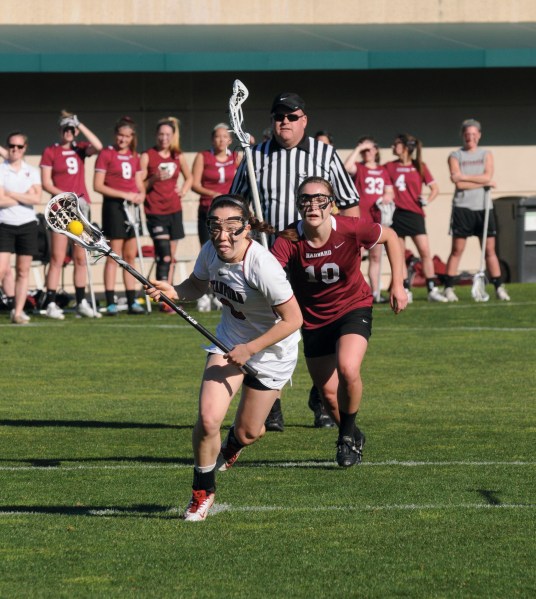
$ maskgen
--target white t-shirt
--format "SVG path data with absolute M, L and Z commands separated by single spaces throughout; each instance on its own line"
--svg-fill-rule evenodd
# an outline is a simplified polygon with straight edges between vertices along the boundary
M 21 168 L 17 171 L 11 168 L 10 163 L 6 160 L 0 166 L 0 187 L 3 187 L 5 191 L 10 191 L 18 193 L 25 193 L 34 185 L 40 185 L 41 183 L 39 170 L 29 165 L 25 162 L 22 162 Z M 0 223 L 15 226 L 19 226 L 37 220 L 33 205 L 16 204 L 15 206 L 0 208 Z
M 221 319 L 216 330 L 217 338 L 230 348 L 239 344 L 246 343 L 260 336 L 280 320 L 272 308 L 285 303 L 291 299 L 294 294 L 284 271 L 272 254 L 256 241 L 251 241 L 243 260 L 238 263 L 226 263 L 219 258 L 213 245 L 210 241 L 203 245 L 194 268 L 194 274 L 199 280 L 209 281 L 213 292 L 223 305 Z M 281 358 L 295 349 L 301 337 L 298 330 L 288 337 L 256 354 L 252 363 L 262 359 L 263 355 L 270 354 L 276 358 Z

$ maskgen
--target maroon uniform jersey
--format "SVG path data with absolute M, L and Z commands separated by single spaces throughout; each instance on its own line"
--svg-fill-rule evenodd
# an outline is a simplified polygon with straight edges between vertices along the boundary
M 314 329 L 327 325 L 349 312 L 358 308 L 371 306 L 373 300 L 370 287 L 366 282 L 360 270 L 361 258 L 361 248 L 369 249 L 376 244 L 381 234 L 381 225 L 357 218 L 332 215 L 332 231 L 326 245 L 316 248 L 312 247 L 303 235 L 303 221 L 298 221 L 289 227 L 299 235 L 297 242 L 279 235 L 271 251 L 287 272 L 289 279 L 301 309 L 304 321 L 303 328 Z
M 419 202 L 422 191 L 423 184 L 429 185 L 435 181 L 424 163 L 424 177 L 422 177 L 414 165 L 403 166 L 398 159 L 386 164 L 385 166 L 390 176 L 394 189 L 394 199 L 396 208 L 413 212 L 420 214 L 424 216 L 425 214 Z
M 391 186 L 392 184 L 388 173 L 384 166 L 378 165 L 373 168 L 369 168 L 362 163 L 356 163 L 357 170 L 354 176 L 354 182 L 360 197 L 360 217 L 366 221 L 381 223 L 381 212 L 376 203 L 380 199 L 383 197 L 385 185 Z
M 230 188 L 235 174 L 237 170 L 237 153 L 228 150 L 227 155 L 227 159 L 223 162 L 218 161 L 212 150 L 202 151 L 204 164 L 201 181 L 201 185 L 218 193 L 218 195 L 229 193 Z M 211 196 L 200 196 L 199 203 L 200 207 L 207 212 L 214 198 Z
M 104 184 L 118 191 L 131 192 L 138 193 L 138 188 L 136 184 L 135 177 L 136 172 L 141 172 L 139 155 L 130 151 L 124 154 L 120 154 L 112 145 L 102 150 L 97 158 L 94 171 L 105 172 Z
M 53 184 L 64 192 L 71 191 L 82 197 L 89 203 L 90 200 L 85 183 L 85 175 L 84 160 L 88 155 L 88 151 L 91 146 L 90 142 L 75 142 L 67 150 L 57 143 L 47 147 L 44 151 L 39 166 L 42 168 L 48 168 L 52 169 L 51 175 Z
M 148 167 L 148 177 L 154 175 L 158 170 L 165 169 L 172 174 L 171 178 L 164 180 L 156 180 L 146 195 L 145 206 L 145 213 L 155 215 L 168 215 L 181 211 L 182 207 L 181 202 L 181 198 L 177 190 L 177 182 L 181 172 L 180 161 L 180 152 L 173 155 L 168 158 L 164 158 L 160 156 L 156 148 L 151 148 L 147 152 L 149 158 Z

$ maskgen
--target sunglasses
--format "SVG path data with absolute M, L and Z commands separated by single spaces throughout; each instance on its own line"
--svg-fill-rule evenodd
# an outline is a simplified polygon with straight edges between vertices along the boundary
M 75 127 L 71 126 L 67 126 L 63 127 L 63 132 L 70 132 L 74 134 L 75 132 Z
M 274 113 L 272 116 L 275 122 L 284 122 L 285 118 L 290 122 L 295 122 L 297 121 L 301 118 L 305 116 L 306 115 L 298 115 L 290 113 L 291 114 Z
M 25 145 L 13 144 L 8 144 L 9 149 L 17 149 L 21 150 L 25 148 Z

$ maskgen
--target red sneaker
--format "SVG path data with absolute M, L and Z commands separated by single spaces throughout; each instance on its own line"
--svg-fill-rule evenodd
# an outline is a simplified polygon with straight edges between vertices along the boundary
M 191 499 L 182 518 L 187 521 L 202 521 L 206 519 L 210 508 L 213 504 L 215 500 L 215 493 L 208 493 L 204 490 L 193 490 Z

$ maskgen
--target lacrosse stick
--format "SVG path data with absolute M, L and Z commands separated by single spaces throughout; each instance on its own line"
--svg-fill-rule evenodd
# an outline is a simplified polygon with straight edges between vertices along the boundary
M 236 79 L 233 85 L 233 93 L 229 101 L 229 114 L 232 130 L 236 136 L 244 150 L 246 161 L 249 181 L 255 215 L 260 221 L 264 221 L 256 180 L 250 143 L 250 134 L 243 131 L 242 127 L 243 119 L 243 114 L 242 105 L 248 97 L 249 91 L 240 80 Z M 265 233 L 260 234 L 261 241 L 264 247 L 268 249 L 268 244 L 267 237 Z
M 137 247 L 137 251 L 139 267 L 141 274 L 145 277 L 143 262 L 143 257 L 140 237 L 139 232 L 139 228 L 141 220 L 140 206 L 124 201 L 123 206 L 125 213 L 128 227 L 132 227 L 134 229 Z M 145 307 L 147 315 L 151 313 L 151 301 L 149 296 L 145 293 Z
M 92 273 L 90 261 L 90 256 L 89 251 L 85 248 L 85 255 L 87 271 L 88 280 L 88 284 L 90 292 L 91 302 L 94 315 L 94 318 L 100 318 L 101 316 L 100 312 L 98 312 L 97 307 L 95 294 L 94 290 Z
M 145 286 L 153 287 L 149 280 L 133 268 L 110 248 L 100 230 L 88 221 L 79 209 L 77 194 L 70 192 L 55 195 L 49 202 L 45 210 L 45 219 L 47 224 L 53 231 L 67 236 L 80 246 L 86 249 L 111 258 L 136 279 Z M 224 352 L 228 353 L 230 349 L 199 323 L 181 307 L 177 305 L 169 298 L 164 293 L 159 298 L 211 342 Z M 258 373 L 246 363 L 242 368 L 243 372 L 255 377 Z
M 489 213 L 491 201 L 489 188 L 486 188 L 484 198 L 485 196 L 485 212 L 483 230 L 481 245 L 481 253 L 480 270 L 473 276 L 473 283 L 471 291 L 471 295 L 476 302 L 487 302 L 489 299 L 489 295 L 486 291 L 485 260 L 485 256 L 487 237 L 488 233 Z

